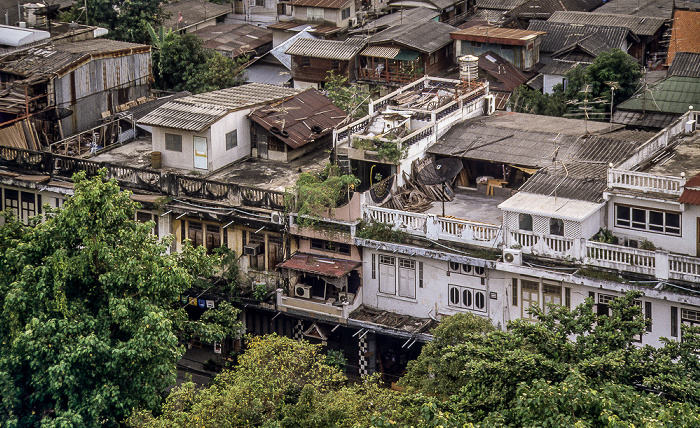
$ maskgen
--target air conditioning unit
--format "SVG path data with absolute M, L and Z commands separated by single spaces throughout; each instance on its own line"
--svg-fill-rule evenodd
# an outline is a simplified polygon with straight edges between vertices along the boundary
M 243 248 L 243 254 L 245 255 L 256 256 L 260 254 L 261 252 L 262 247 L 260 243 L 256 243 L 258 244 L 253 244 L 245 245 Z
M 310 299 L 311 297 L 311 287 L 312 286 L 299 284 L 294 286 L 294 293 L 296 297 L 298 297 Z
M 692 134 L 696 131 L 697 125 L 697 121 L 695 120 L 689 120 L 685 125 L 685 133 L 688 134 Z
M 521 250 L 511 249 L 503 249 L 503 262 L 516 265 L 522 265 L 522 254 Z
M 349 23 L 350 27 L 356 27 L 358 25 L 358 21 L 357 17 L 352 17 L 351 19 L 350 17 Z
M 271 222 L 277 224 L 281 225 L 284 224 L 284 215 L 280 212 L 276 211 L 271 213 Z

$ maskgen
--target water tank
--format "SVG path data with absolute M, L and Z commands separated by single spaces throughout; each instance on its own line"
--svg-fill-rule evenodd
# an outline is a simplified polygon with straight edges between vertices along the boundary
M 460 80 L 472 81 L 478 79 L 478 57 L 473 55 L 466 55 L 458 57 L 458 60 L 460 68 Z
M 26 22 L 28 27 L 45 26 L 46 22 L 45 16 L 40 15 L 36 15 L 36 12 L 43 10 L 46 6 L 41 3 L 28 3 L 22 5 L 23 17 L 23 21 Z

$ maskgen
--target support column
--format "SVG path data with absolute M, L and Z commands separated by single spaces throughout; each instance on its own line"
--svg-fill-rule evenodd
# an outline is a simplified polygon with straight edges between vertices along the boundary
M 293 336 L 294 340 L 301 342 L 303 339 L 304 325 L 303 320 L 299 319 L 295 325 L 293 331 Z
M 376 362 L 376 337 L 374 333 L 368 331 L 362 334 L 361 334 L 358 340 L 359 344 L 359 375 L 362 377 L 373 374 L 375 372 Z

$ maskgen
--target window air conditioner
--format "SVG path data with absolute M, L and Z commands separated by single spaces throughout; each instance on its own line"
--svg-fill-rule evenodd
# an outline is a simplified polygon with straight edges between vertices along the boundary
M 521 250 L 511 249 L 503 249 L 503 262 L 516 265 L 522 265 L 522 254 Z
M 284 224 L 284 217 L 282 213 L 277 211 L 271 213 L 271 222 L 277 224 L 281 225 Z
M 256 256 L 260 254 L 261 252 L 261 245 L 262 244 L 258 243 L 257 244 L 253 244 L 245 245 L 243 248 L 243 254 L 245 255 Z
M 295 292 L 295 296 L 298 297 L 310 299 L 311 297 L 311 286 L 298 284 L 300 285 L 295 286 L 294 290 Z

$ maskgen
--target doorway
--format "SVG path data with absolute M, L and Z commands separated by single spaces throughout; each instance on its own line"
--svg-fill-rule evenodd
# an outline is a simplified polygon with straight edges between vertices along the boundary
M 198 137 L 193 137 L 194 149 L 194 168 L 199 169 L 208 169 L 207 139 L 204 137 Z

